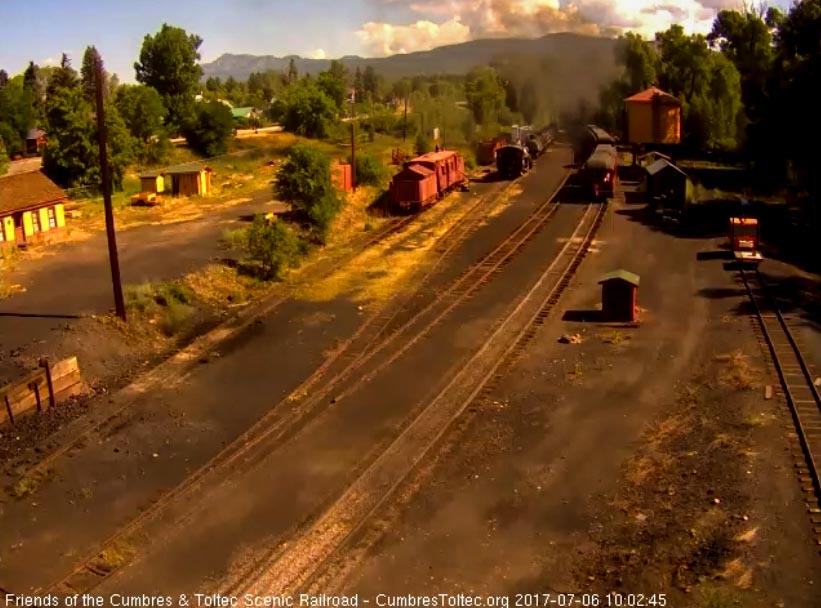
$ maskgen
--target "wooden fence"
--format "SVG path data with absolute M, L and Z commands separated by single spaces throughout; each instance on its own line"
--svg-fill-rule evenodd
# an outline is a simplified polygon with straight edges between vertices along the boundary
M 0 426 L 9 423 L 14 424 L 15 420 L 34 411 L 43 411 L 47 408 L 55 407 L 62 401 L 81 392 L 83 388 L 81 374 L 76 356 L 51 364 L 45 359 L 41 361 L 41 369 L 31 373 L 16 383 L 0 388 Z

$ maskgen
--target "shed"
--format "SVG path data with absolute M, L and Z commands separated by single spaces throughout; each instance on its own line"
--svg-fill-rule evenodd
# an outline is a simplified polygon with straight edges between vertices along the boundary
M 231 108 L 232 116 L 235 120 L 246 120 L 250 122 L 258 118 L 259 114 L 256 108 L 252 107 L 243 107 L 239 108 Z
M 33 171 L 0 178 L 0 246 L 10 244 L 18 244 L 40 240 L 44 238 L 45 233 L 62 228 L 65 224 L 64 205 L 68 195 L 40 171 Z
M 629 143 L 636 144 L 658 143 L 667 144 L 679 144 L 681 139 L 681 102 L 674 96 L 655 87 L 652 87 L 625 99 L 628 139 Z
M 41 154 L 46 144 L 46 135 L 44 131 L 40 129 L 34 128 L 29 130 L 26 137 L 26 154 Z
M 331 167 L 331 177 L 333 185 L 338 189 L 346 192 L 353 190 L 352 175 L 352 166 L 348 163 L 338 162 Z
M 164 178 L 162 172 L 158 170 L 159 171 L 150 171 L 142 173 L 139 177 L 141 184 L 141 192 L 150 193 L 156 193 L 156 194 L 164 192 Z
M 146 172 L 139 175 L 143 192 L 152 192 L 157 193 L 170 191 L 172 196 L 206 196 L 211 193 L 211 185 L 212 169 L 199 163 L 190 163 Z
M 599 281 L 602 286 L 602 317 L 607 321 L 636 322 L 637 289 L 641 278 L 637 275 L 626 270 L 620 269 L 605 274 Z
M 680 168 L 670 161 L 664 159 L 660 159 L 646 168 L 646 174 L 647 195 L 648 199 L 658 199 L 663 196 L 666 200 L 665 207 L 683 209 L 693 196 L 693 185 L 687 174 Z

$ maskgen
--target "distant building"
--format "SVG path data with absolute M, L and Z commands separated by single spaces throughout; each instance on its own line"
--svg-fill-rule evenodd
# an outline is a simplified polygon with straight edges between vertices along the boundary
M 259 110 L 253 107 L 243 107 L 239 108 L 232 108 L 232 115 L 235 120 L 243 120 L 251 121 L 255 120 L 259 118 Z
M 211 192 L 211 178 L 213 171 L 210 167 L 204 166 L 200 163 L 189 163 L 156 170 L 147 171 L 139 175 L 141 183 L 141 191 L 145 193 L 166 193 L 172 196 L 208 196 Z
M 68 195 L 40 171 L 33 171 L 0 178 L 0 246 L 11 244 L 19 244 L 38 241 L 44 238 L 45 233 L 62 228 L 65 224 L 65 216 L 64 205 Z
M 650 88 L 625 99 L 628 141 L 633 144 L 678 144 L 681 140 L 681 102 L 675 97 L 655 87 Z
M 41 154 L 46 144 L 46 135 L 44 131 L 40 129 L 34 128 L 28 131 L 26 139 L 26 153 L 32 155 L 37 155 Z

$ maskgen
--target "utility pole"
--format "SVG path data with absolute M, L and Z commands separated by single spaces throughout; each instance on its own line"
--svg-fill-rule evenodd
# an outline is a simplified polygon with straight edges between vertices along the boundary
M 356 169 L 355 160 L 356 162 L 355 153 L 356 146 L 355 137 L 355 123 L 354 119 L 355 115 L 355 88 L 351 95 L 351 149 L 352 147 L 351 156 L 351 185 L 354 192 L 356 191 Z
M 407 124 L 408 99 L 407 93 L 406 92 L 404 103 L 404 109 L 403 132 L 403 142 L 406 142 Z
M 104 85 L 102 60 L 98 55 L 96 59 L 95 80 L 96 105 L 97 111 L 98 141 L 105 213 L 105 219 L 107 235 L 116 313 L 122 320 L 126 320 L 126 314 L 121 281 L 111 196 L 111 179 L 107 155 L 107 137 L 103 99 L 103 89 Z

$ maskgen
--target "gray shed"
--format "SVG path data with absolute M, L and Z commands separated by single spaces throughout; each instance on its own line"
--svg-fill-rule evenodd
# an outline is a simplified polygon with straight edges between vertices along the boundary
M 665 207 L 683 209 L 687 203 L 692 199 L 693 189 L 692 181 L 684 171 L 673 163 L 665 159 L 659 159 L 646 168 L 647 197 L 650 201 L 665 196 Z

